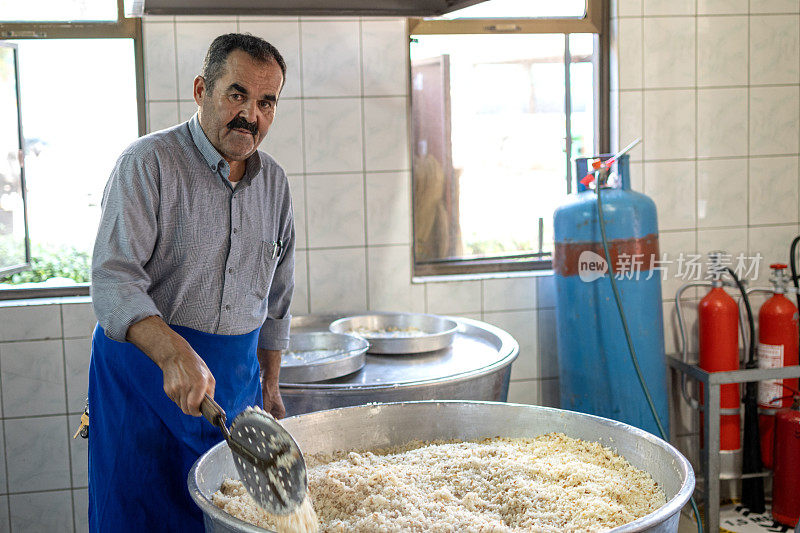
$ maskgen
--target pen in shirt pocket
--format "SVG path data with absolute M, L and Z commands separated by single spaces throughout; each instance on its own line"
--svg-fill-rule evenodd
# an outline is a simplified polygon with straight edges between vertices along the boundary
M 283 246 L 282 240 L 279 239 L 279 240 L 271 242 L 270 245 L 272 246 L 272 250 L 271 259 L 275 259 L 280 256 Z

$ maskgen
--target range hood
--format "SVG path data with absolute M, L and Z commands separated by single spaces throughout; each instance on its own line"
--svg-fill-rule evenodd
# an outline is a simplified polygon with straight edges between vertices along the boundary
M 130 9 L 126 9 L 129 16 L 156 15 L 261 15 L 330 16 L 354 15 L 365 16 L 428 17 L 440 15 L 483 2 L 485 0 L 133 0 Z

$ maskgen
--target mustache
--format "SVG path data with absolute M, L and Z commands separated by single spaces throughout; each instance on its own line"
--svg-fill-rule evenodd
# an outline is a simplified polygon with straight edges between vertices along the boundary
M 237 115 L 226 125 L 230 129 L 243 129 L 249 131 L 252 135 L 256 136 L 258 132 L 257 123 L 255 122 L 251 123 L 247 121 L 242 117 Z

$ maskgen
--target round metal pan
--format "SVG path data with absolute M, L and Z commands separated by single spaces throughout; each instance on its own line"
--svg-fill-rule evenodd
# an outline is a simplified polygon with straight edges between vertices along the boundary
M 365 353 L 368 347 L 368 343 L 365 339 L 350 335 L 325 332 L 309 332 L 291 334 L 288 349 L 284 352 L 281 363 L 280 376 L 281 381 L 293 383 L 306 383 L 322 381 L 347 375 L 359 370 L 365 365 Z
M 459 327 L 457 322 L 448 318 L 434 315 L 410 313 L 375 313 L 353 316 L 339 319 L 330 324 L 329 331 L 364 337 L 369 343 L 368 352 L 374 354 L 414 354 L 439 350 L 451 346 L 455 334 Z M 389 330 L 387 334 L 378 333 L 382 330 Z M 419 331 L 408 332 L 409 327 Z M 395 333 L 391 330 L 400 330 Z

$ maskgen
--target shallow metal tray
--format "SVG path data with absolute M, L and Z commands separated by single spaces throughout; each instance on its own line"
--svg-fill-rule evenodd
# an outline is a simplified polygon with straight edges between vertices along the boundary
M 434 315 L 411 313 L 376 313 L 353 316 L 339 319 L 330 324 L 329 329 L 333 332 L 360 336 L 366 339 L 370 345 L 368 352 L 374 354 L 410 354 L 434 351 L 442 349 L 451 345 L 458 326 L 457 322 L 448 318 Z M 377 333 L 379 330 L 396 329 L 401 330 L 394 336 L 390 333 L 385 335 Z M 403 330 L 413 328 L 421 332 L 408 334 Z M 375 331 L 374 335 L 363 330 Z
M 305 383 L 322 381 L 347 375 L 359 370 L 365 365 L 365 353 L 368 347 L 368 342 L 364 339 L 356 336 L 326 332 L 307 332 L 291 334 L 288 349 L 283 353 L 280 372 L 281 381 L 296 383 Z

